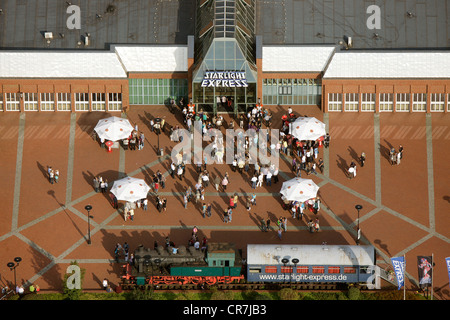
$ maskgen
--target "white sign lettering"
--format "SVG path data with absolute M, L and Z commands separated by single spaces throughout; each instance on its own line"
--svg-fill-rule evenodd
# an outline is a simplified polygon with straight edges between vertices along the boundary
M 201 84 L 201 87 L 248 87 L 248 84 L 246 78 L 246 73 L 239 71 L 206 71 L 203 80 Z

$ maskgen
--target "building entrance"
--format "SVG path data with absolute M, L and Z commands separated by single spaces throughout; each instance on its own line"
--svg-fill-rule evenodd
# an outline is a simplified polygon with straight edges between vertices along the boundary
M 198 110 L 210 113 L 232 113 L 237 114 L 245 111 L 256 104 L 257 96 L 256 90 L 257 86 L 256 68 L 247 61 L 235 39 L 229 38 L 222 39 L 214 39 L 205 56 L 201 62 L 197 66 L 193 73 L 193 93 L 192 98 Z

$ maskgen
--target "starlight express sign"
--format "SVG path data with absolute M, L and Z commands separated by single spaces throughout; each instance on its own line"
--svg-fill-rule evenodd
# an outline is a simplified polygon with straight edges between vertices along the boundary
M 246 73 L 239 71 L 206 71 L 200 87 L 247 87 L 248 85 L 246 78 Z

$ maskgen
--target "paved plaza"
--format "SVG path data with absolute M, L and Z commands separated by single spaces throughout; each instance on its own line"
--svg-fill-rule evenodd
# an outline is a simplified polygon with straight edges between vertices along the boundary
M 6 265 L 18 255 L 23 259 L 16 271 L 17 284 L 38 284 L 43 291 L 61 290 L 63 277 L 70 262 L 76 260 L 86 271 L 83 289 L 100 289 L 102 280 L 107 277 L 113 285 L 118 283 L 122 264 L 113 262 L 115 244 L 127 242 L 132 250 L 140 244 L 151 247 L 155 240 L 162 243 L 167 235 L 177 244 L 186 245 L 194 225 L 198 227 L 200 236 L 214 242 L 232 241 L 245 252 L 246 243 L 355 244 L 358 220 L 356 204 L 364 206 L 360 212 L 361 244 L 373 244 L 377 249 L 379 265 L 384 269 L 389 268 L 391 257 L 406 255 L 407 290 L 418 290 L 417 256 L 434 254 L 433 286 L 436 299 L 450 299 L 449 280 L 444 258 L 450 256 L 450 161 L 450 115 L 446 113 L 330 113 L 324 114 L 316 107 L 294 107 L 294 113 L 316 117 L 324 122 L 331 137 L 330 148 L 319 148 L 326 167 L 322 174 L 308 176 L 320 186 L 319 193 L 322 203 L 319 215 L 321 230 L 317 233 L 309 233 L 305 221 L 294 219 L 283 209 L 279 194 L 282 182 L 293 177 L 290 156 L 280 155 L 280 182 L 268 186 L 264 185 L 253 190 L 247 173 L 233 172 L 228 164 L 207 165 L 212 177 L 231 175 L 226 194 L 210 185 L 206 188 L 205 201 L 212 203 L 213 213 L 210 218 L 202 218 L 200 204 L 190 203 L 185 210 L 181 195 L 187 185 L 193 187 L 198 177 L 194 165 L 187 165 L 186 179 L 171 178 L 167 173 L 170 162 L 170 152 L 177 142 L 171 141 L 167 132 L 160 136 L 159 143 L 164 152 L 162 156 L 157 155 L 157 136 L 150 131 L 149 120 L 155 117 L 165 117 L 167 125 L 182 125 L 181 113 L 172 114 L 164 107 L 133 107 L 125 116 L 144 133 L 146 138 L 143 150 L 125 150 L 118 148 L 108 153 L 90 136 L 98 120 L 109 115 L 104 113 L 75 113 L 53 112 L 3 113 L 0 117 L 1 178 L 0 255 L 0 273 L 4 281 L 14 284 L 14 275 Z M 153 193 L 149 195 L 149 210 L 136 209 L 134 221 L 124 221 L 121 211 L 112 208 L 108 194 L 95 193 L 92 183 L 94 176 L 101 176 L 111 182 L 126 175 L 147 180 L 158 170 L 167 176 L 166 187 L 158 192 L 167 199 L 167 212 L 157 212 Z M 281 215 L 288 218 L 287 232 L 279 239 L 276 231 L 260 232 L 260 218 L 276 221 Z M 231 223 L 224 224 L 222 214 L 234 192 L 240 196 Z M 364 151 L 367 159 L 364 167 L 358 166 L 356 179 L 348 179 L 344 171 Z M 404 146 L 404 156 L 400 165 L 389 164 L 389 148 Z M 272 106 L 274 118 L 273 128 L 279 128 L 288 106 Z M 51 185 L 47 178 L 47 165 L 60 170 L 60 182 Z M 244 196 L 255 192 L 257 204 L 249 213 L 246 209 Z M 88 245 L 87 203 L 93 206 L 90 232 L 92 243 Z

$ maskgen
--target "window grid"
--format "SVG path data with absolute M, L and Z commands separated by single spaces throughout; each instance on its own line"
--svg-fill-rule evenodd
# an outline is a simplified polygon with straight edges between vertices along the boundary
M 106 106 L 105 93 L 92 93 L 91 96 L 91 101 L 92 111 L 106 111 Z
M 273 79 L 267 78 L 263 80 L 263 88 L 262 100 L 263 104 L 279 104 L 302 105 L 320 105 L 321 95 L 321 82 L 315 79 Z
M 401 112 L 407 112 L 409 111 L 410 101 L 410 94 L 408 93 L 397 93 L 396 96 L 396 105 L 395 107 L 396 111 Z
M 372 112 L 376 111 L 375 110 L 375 94 L 373 93 L 362 93 L 361 96 L 361 111 Z
M 20 111 L 20 97 L 18 93 L 6 93 L 5 97 L 6 99 L 5 101 L 6 111 Z
M 309 267 L 307 266 L 298 266 L 296 269 L 296 273 L 309 273 Z
M 55 109 L 54 93 L 41 93 L 40 96 L 41 101 L 40 103 L 40 107 L 41 111 L 54 111 Z
M 329 266 L 328 269 L 328 273 L 329 273 L 332 274 L 330 273 L 336 274 L 340 273 L 340 267 L 338 266 Z
M 357 93 L 346 93 L 345 96 L 345 107 L 344 105 L 345 111 L 357 112 L 359 109 L 359 94 Z
M 71 111 L 71 94 L 69 93 L 57 93 L 57 110 L 60 111 Z
M 391 93 L 380 93 L 379 98 L 379 111 L 382 112 L 392 112 L 393 110 L 393 94 Z
M 433 112 L 444 112 L 445 110 L 445 94 L 439 93 L 431 93 L 430 96 L 430 111 Z
M 27 111 L 38 111 L 38 97 L 37 93 L 25 93 L 23 94 L 24 100 L 24 110 Z
M 275 266 L 266 266 L 265 269 L 265 273 L 277 273 L 277 267 Z
M 75 93 L 75 111 L 89 111 L 89 94 L 87 93 Z
M 130 104 L 147 105 L 152 105 L 165 104 L 173 98 L 178 102 L 183 97 L 187 98 L 188 92 L 188 84 L 187 79 L 129 79 L 130 89 Z
M 121 93 L 109 93 L 108 96 L 108 111 L 121 111 L 122 109 L 122 97 Z
M 447 96 L 447 111 L 450 111 L 450 92 Z
M 312 269 L 312 273 L 316 274 L 321 273 L 325 273 L 325 267 L 323 266 L 313 266 Z
M 427 102 L 427 94 L 425 93 L 415 93 L 413 94 L 412 111 L 415 112 L 426 112 Z
M 342 94 L 340 93 L 329 93 L 328 96 L 328 111 L 342 111 Z

